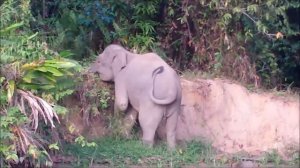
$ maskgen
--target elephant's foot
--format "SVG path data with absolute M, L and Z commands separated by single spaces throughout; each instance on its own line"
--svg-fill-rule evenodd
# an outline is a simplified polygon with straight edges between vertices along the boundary
M 120 103 L 119 105 L 118 103 L 118 107 L 121 111 L 125 111 L 127 109 L 128 105 L 129 104 L 124 103 Z
M 152 148 L 154 143 L 153 141 L 145 140 L 143 140 L 143 145 L 147 147 Z
M 176 139 L 174 133 L 167 133 L 167 138 L 168 146 L 169 150 L 174 150 L 176 147 Z
M 125 112 L 128 108 L 128 101 L 124 100 L 123 101 L 117 100 L 116 100 L 114 104 L 114 111 L 117 112 Z
M 175 151 L 176 147 L 176 144 L 174 143 L 170 144 L 169 142 L 168 145 L 168 150 L 171 151 Z

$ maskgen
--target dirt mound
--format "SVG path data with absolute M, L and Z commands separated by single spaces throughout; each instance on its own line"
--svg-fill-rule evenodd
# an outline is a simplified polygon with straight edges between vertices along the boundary
M 182 105 L 182 110 L 177 128 L 177 137 L 181 140 L 189 140 L 197 138 L 205 139 L 211 142 L 213 146 L 223 151 L 230 153 L 234 153 L 240 151 L 244 151 L 255 154 L 272 149 L 276 149 L 282 156 L 288 156 L 294 151 L 299 149 L 299 96 L 275 96 L 274 94 L 260 93 L 252 93 L 242 86 L 222 80 L 201 80 L 199 79 L 194 82 L 182 79 L 183 96 Z

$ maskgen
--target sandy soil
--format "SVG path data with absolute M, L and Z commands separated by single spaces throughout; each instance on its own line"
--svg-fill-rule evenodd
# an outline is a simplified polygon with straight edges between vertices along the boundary
M 177 137 L 181 140 L 189 140 L 197 138 L 205 139 L 212 143 L 214 147 L 228 153 L 233 153 L 241 151 L 245 151 L 255 155 L 261 152 L 276 149 L 282 156 L 289 157 L 295 150 L 299 150 L 299 96 L 295 95 L 276 96 L 275 93 L 252 93 L 242 86 L 219 79 L 213 80 L 197 80 L 193 82 L 183 79 L 182 80 L 183 93 L 182 110 L 177 129 Z

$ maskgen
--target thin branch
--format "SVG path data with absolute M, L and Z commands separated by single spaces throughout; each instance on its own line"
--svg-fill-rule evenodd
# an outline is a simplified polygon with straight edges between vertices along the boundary
M 254 20 L 250 15 L 245 12 L 245 10 L 241 10 L 242 13 L 250 19 L 256 24 L 258 22 Z

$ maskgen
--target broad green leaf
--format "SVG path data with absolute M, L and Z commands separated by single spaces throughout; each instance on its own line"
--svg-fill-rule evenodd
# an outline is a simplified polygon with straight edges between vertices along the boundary
M 74 55 L 71 51 L 67 50 L 63 50 L 65 51 L 61 51 L 59 54 L 59 56 L 64 57 L 62 58 L 67 58 Z
M 9 80 L 8 84 L 7 97 L 8 102 L 11 102 L 12 97 L 14 93 L 15 87 L 15 81 L 13 80 Z
M 25 74 L 27 75 L 23 76 L 22 80 L 26 82 L 27 83 L 31 83 L 32 82 L 32 78 L 31 74 Z
M 30 70 L 23 76 L 22 80 L 26 82 L 27 83 L 32 83 L 32 80 L 35 79 L 40 79 L 45 78 L 43 79 L 50 80 L 48 81 L 52 83 L 51 84 L 57 83 L 56 82 L 56 80 L 54 74 L 53 76 L 51 72 L 44 72 L 32 70 Z
M 31 83 L 31 80 L 34 78 L 36 78 L 40 76 L 40 74 L 36 71 L 32 70 L 28 70 L 27 72 L 26 70 L 25 76 L 24 74 L 22 80 L 28 83 Z
M 48 80 L 51 81 L 52 84 L 56 83 L 56 81 L 55 76 L 50 73 L 41 73 L 41 77 L 42 76 Z
M 40 66 L 40 63 L 36 62 L 30 62 L 32 63 L 28 63 L 21 66 L 23 67 L 20 67 L 24 70 L 27 70 L 36 68 L 36 67 Z
M 34 69 L 42 72 L 47 72 L 48 71 L 47 67 L 41 66 L 42 67 L 38 67 Z
M 56 87 L 54 86 L 56 85 L 50 84 L 41 84 L 25 83 L 20 83 L 18 86 L 23 89 L 32 89 L 36 90 L 41 89 L 48 90 Z
M 72 62 L 62 62 L 59 64 L 59 68 L 73 68 L 77 66 L 78 65 Z
M 60 69 L 60 71 L 66 75 L 73 76 L 71 75 L 75 75 L 73 73 L 69 71 L 64 69 Z
M 56 85 L 48 84 L 43 84 L 45 85 L 40 85 L 39 88 L 41 89 L 48 90 L 56 87 L 54 86 Z
M 49 66 L 57 68 L 73 68 L 77 66 L 78 66 L 78 64 L 74 62 L 72 62 L 68 60 L 46 60 L 44 65 L 47 66 Z
M 64 75 L 61 71 L 56 68 L 48 66 L 44 66 L 36 68 L 36 70 L 44 72 L 50 72 L 55 76 L 63 76 Z

